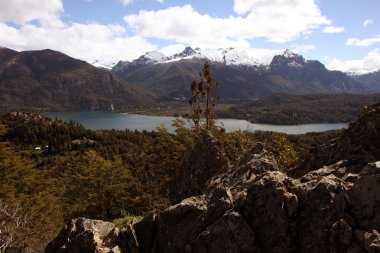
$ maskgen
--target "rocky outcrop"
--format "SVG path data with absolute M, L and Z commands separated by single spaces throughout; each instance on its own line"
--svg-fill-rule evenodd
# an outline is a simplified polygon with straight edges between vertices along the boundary
M 312 172 L 299 179 L 293 179 L 278 171 L 274 160 L 264 151 L 251 156 L 251 160 L 246 163 L 236 165 L 232 170 L 213 178 L 209 183 L 205 194 L 195 197 L 188 198 L 160 213 L 149 216 L 139 223 L 130 225 L 130 229 L 136 232 L 136 241 L 129 243 L 146 252 L 378 252 L 380 248 L 380 194 L 380 162 L 368 164 L 357 174 L 352 171 L 345 161 Z M 146 229 L 140 230 L 143 222 Z M 148 241 L 143 240 L 150 237 Z
M 344 159 L 348 159 L 354 164 L 360 164 L 360 165 L 380 160 L 380 101 L 378 103 L 365 107 L 361 112 L 356 120 L 350 124 L 349 128 L 343 132 L 342 136 L 332 145 L 333 152 L 329 152 L 328 161 L 335 162 Z
M 118 237 L 119 233 L 118 229 L 114 225 L 113 223 L 97 220 L 93 220 L 82 218 L 77 218 L 68 222 L 55 239 L 48 244 L 45 251 L 47 253 L 81 253 L 85 252 L 92 253 L 120 253 L 121 251 L 119 246 L 120 242 Z
M 308 154 L 307 154 L 302 158 L 300 163 L 293 169 L 291 175 L 295 177 L 300 177 L 308 172 L 319 168 L 325 165 L 333 164 L 341 160 L 348 160 L 349 165 L 360 167 L 368 163 L 375 162 L 380 160 L 380 101 L 378 103 L 365 107 L 361 112 L 356 120 L 350 123 L 349 127 L 337 138 L 323 145 L 311 148 Z
M 309 172 L 298 178 L 291 177 L 280 171 L 275 160 L 260 143 L 255 146 L 239 161 L 230 168 L 221 159 L 222 155 L 209 134 L 204 137 L 205 142 L 200 141 L 188 158 L 183 175 L 192 179 L 183 179 L 182 183 L 192 191 L 178 191 L 184 196 L 193 192 L 194 196 L 187 198 L 163 211 L 149 213 L 143 220 L 125 225 L 118 233 L 109 226 L 100 234 L 97 221 L 72 220 L 48 246 L 46 252 L 110 252 L 116 248 L 123 252 L 139 253 L 214 252 L 272 252 L 276 253 L 297 252 L 330 252 L 334 253 L 347 252 L 380 252 L 380 161 L 373 161 L 378 158 L 379 146 L 379 105 L 368 108 L 330 148 L 342 150 L 323 158 L 335 163 Z M 211 168 L 218 175 L 212 176 L 208 171 L 204 172 L 205 178 L 201 178 L 199 168 Z M 355 145 L 361 145 L 357 153 L 351 153 Z M 335 161 L 343 156 L 347 156 L 346 160 Z M 351 156 L 358 155 L 358 159 L 350 160 Z M 217 159 L 208 166 L 209 159 Z
M 205 194 L 188 198 L 162 212 L 149 214 L 140 222 L 129 224 L 122 228 L 116 239 L 111 240 L 116 244 L 105 245 L 108 250 L 118 245 L 122 252 L 263 252 L 379 252 L 380 244 L 380 162 L 367 164 L 358 172 L 351 169 L 345 160 L 309 173 L 298 179 L 294 179 L 277 170 L 276 162 L 263 148 L 260 152 L 247 155 L 230 170 L 212 178 L 205 189 Z M 102 236 L 95 236 L 97 229 L 82 229 L 83 225 L 76 225 L 80 220 L 73 220 L 48 247 L 46 252 L 75 252 L 72 247 L 78 247 L 85 252 L 93 252 L 108 240 L 100 239 L 100 244 L 92 238 L 109 238 L 112 228 L 106 229 Z M 113 252 L 111 251 L 95 251 L 99 252 Z
M 171 198 L 174 202 L 178 202 L 190 196 L 199 195 L 203 193 L 207 183 L 213 176 L 227 171 L 229 167 L 228 158 L 217 140 L 210 132 L 206 131 L 201 134 L 198 142 L 192 151 L 187 155 L 182 163 L 176 171 L 176 174 L 173 181 L 171 189 Z

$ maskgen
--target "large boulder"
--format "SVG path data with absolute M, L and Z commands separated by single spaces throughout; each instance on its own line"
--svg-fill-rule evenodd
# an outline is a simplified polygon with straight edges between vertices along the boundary
M 90 253 L 120 253 L 121 251 L 118 245 L 120 244 L 118 236 L 119 232 L 113 223 L 97 220 L 92 220 L 84 218 L 71 219 L 60 232 L 57 237 L 48 244 L 45 250 L 46 253 L 81 253 L 85 252 Z
M 202 194 L 209 180 L 216 175 L 227 171 L 229 167 L 228 159 L 219 142 L 209 131 L 203 131 L 197 143 L 193 149 L 185 158 L 180 166 L 176 169 L 176 173 L 171 187 L 170 194 L 171 199 L 176 203 L 188 197 Z

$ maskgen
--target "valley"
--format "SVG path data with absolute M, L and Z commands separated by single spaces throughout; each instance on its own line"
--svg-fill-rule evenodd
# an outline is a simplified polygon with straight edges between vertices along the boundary
M 380 14 L 380 1 L 276 0 L 186 1 L 170 0 L 0 0 L 0 253 L 380 253 Z
M 160 116 L 183 116 L 188 114 L 188 98 L 190 94 L 190 82 L 197 79 L 197 74 L 204 61 L 210 61 L 213 73 L 219 84 L 217 94 L 220 98 L 217 109 L 218 117 L 243 119 L 256 123 L 283 124 L 329 123 L 348 122 L 354 118 L 362 106 L 375 102 L 378 98 L 377 94 L 380 90 L 380 77 L 376 72 L 362 75 L 350 75 L 337 71 L 329 71 L 320 62 L 313 60 L 306 60 L 301 56 L 288 50 L 280 51 L 252 49 L 248 51 L 234 48 L 209 50 L 193 49 L 187 46 L 182 52 L 171 56 L 166 56 L 158 52 L 150 52 L 131 62 L 121 61 L 113 67 L 111 71 L 93 66 L 84 62 L 51 50 L 20 52 L 4 48 L 0 49 L 0 112 L 16 110 L 40 112 L 47 111 L 67 111 L 106 110 Z
M 67 240 L 53 239 L 65 221 L 78 217 L 111 221 L 107 226 L 130 226 L 131 231 L 139 231 L 139 221 L 150 224 L 145 214 L 155 210 L 164 218 L 167 208 L 187 197 L 203 194 L 199 189 L 213 189 L 212 183 L 206 185 L 210 178 L 231 170 L 240 171 L 241 166 L 255 170 L 258 176 L 268 166 L 279 175 L 290 178 L 308 177 L 319 168 L 348 158 L 349 164 L 346 170 L 354 172 L 368 163 L 378 161 L 378 108 L 375 103 L 380 101 L 379 76 L 375 73 L 354 76 L 337 71 L 330 71 L 318 61 L 308 60 L 288 50 L 276 52 L 255 50 L 249 51 L 233 49 L 204 51 L 187 47 L 182 52 L 168 57 L 156 52 L 150 52 L 131 62 L 119 62 L 111 70 L 94 66 L 54 50 L 18 51 L 0 47 L 0 218 L 6 221 L 6 228 L 18 250 L 31 249 L 41 252 L 56 252 L 57 248 L 78 247 L 73 244 L 66 245 Z M 189 98 L 191 94 L 190 83 L 202 81 L 197 76 L 205 61 L 210 61 L 212 75 L 218 82 L 216 95 L 220 97 L 214 111 L 219 119 L 208 132 L 196 127 L 181 117 L 191 116 Z M 21 227 L 14 226 L 11 219 L 5 219 L 3 210 L 17 210 L 29 220 Z M 151 247 L 136 241 L 136 251 Z M 96 223 L 100 221 L 78 219 L 71 222 Z M 182 251 L 183 244 L 174 245 L 173 252 Z M 88 224 L 86 231 L 99 231 Z M 243 166 L 251 155 L 253 160 Z M 199 205 L 196 199 L 191 207 Z M 96 66 L 104 66 L 96 61 Z M 263 162 L 269 163 L 261 168 Z

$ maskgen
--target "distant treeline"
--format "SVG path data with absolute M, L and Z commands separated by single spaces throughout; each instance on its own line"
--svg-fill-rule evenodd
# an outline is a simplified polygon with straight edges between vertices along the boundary
M 245 119 L 255 123 L 282 124 L 297 124 L 320 123 L 331 123 L 348 122 L 354 119 L 358 114 L 361 108 L 367 105 L 380 101 L 380 94 L 320 94 L 294 95 L 281 93 L 277 93 L 270 96 L 262 98 L 250 103 L 231 107 L 229 110 L 218 113 L 218 117 L 234 118 Z

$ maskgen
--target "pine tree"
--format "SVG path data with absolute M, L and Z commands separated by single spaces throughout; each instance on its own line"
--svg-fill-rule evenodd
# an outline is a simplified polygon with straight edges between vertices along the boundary
M 200 82 L 193 81 L 191 84 L 191 90 L 192 94 L 191 98 L 189 102 L 192 108 L 192 113 L 191 117 L 194 123 L 196 129 L 204 128 L 210 131 L 215 125 L 216 116 L 214 109 L 219 98 L 215 93 L 218 87 L 218 82 L 214 81 L 211 74 L 211 68 L 209 63 L 205 62 L 203 67 L 202 72 L 199 73 L 200 77 Z

